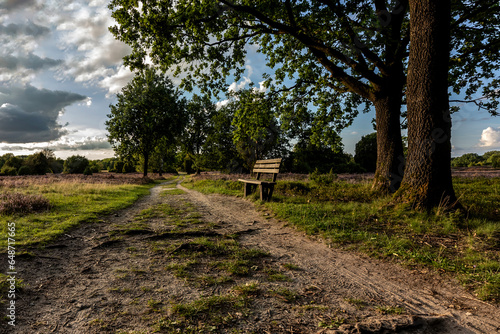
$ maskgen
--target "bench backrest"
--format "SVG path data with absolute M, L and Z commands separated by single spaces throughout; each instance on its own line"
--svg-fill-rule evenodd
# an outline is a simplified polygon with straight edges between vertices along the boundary
M 261 160 L 257 160 L 254 166 L 253 173 L 257 173 L 257 180 L 259 180 L 262 173 L 263 174 L 272 174 L 272 178 L 273 182 L 275 182 L 278 174 L 282 159 L 278 157 L 278 159 Z

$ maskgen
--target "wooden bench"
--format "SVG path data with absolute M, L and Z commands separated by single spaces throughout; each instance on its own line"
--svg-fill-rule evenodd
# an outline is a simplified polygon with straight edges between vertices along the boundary
M 281 163 L 282 159 L 280 157 L 279 159 L 257 160 L 254 166 L 253 173 L 257 173 L 257 176 L 255 180 L 251 180 L 239 179 L 238 181 L 245 183 L 244 192 L 245 197 L 254 191 L 257 185 L 259 185 L 260 191 L 260 199 L 263 201 L 268 201 L 271 199 L 274 188 Z M 260 180 L 261 174 L 272 174 L 272 181 L 268 181 Z

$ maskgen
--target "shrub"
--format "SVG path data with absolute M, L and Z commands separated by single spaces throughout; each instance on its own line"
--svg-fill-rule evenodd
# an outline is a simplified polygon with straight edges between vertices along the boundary
M 466 153 L 460 157 L 454 158 L 450 164 L 454 167 L 471 167 L 477 165 L 484 160 L 483 159 L 482 157 L 475 153 Z
M 92 169 L 88 166 L 87 166 L 84 171 L 83 174 L 86 175 L 91 175 L 93 174 Z
M 497 153 L 490 156 L 487 161 L 490 163 L 491 163 L 492 167 L 496 168 L 500 168 L 500 153 Z
M 45 211 L 50 209 L 50 203 L 47 199 L 40 195 L 29 195 L 18 193 L 6 193 L 0 195 L 0 214 L 26 214 L 36 212 Z
M 317 168 L 313 173 L 310 174 L 309 179 L 313 182 L 320 185 L 328 185 L 332 183 L 338 178 L 337 174 L 334 174 L 332 170 L 327 174 L 321 174 Z
M 0 173 L 1 175 L 10 176 L 16 176 L 17 174 L 17 169 L 14 167 L 6 165 L 5 165 L 1 168 Z
M 24 165 L 19 168 L 18 175 L 31 175 L 33 174 L 33 170 L 29 167 L 31 166 Z
M 136 171 L 135 167 L 131 162 L 127 162 L 123 165 L 122 172 L 125 173 L 132 173 Z
M 369 172 L 373 172 L 376 170 L 377 152 L 377 136 L 376 132 L 363 136 L 361 139 L 355 146 L 355 152 L 354 161 L 367 171 Z

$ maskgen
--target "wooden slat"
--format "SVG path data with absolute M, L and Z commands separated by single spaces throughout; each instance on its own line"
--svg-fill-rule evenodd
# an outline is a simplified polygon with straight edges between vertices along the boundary
M 251 180 L 239 179 L 238 181 L 246 183 L 257 184 L 261 184 L 262 182 L 263 181 L 255 180 Z
M 270 169 L 274 168 L 275 169 L 279 169 L 279 168 L 281 164 L 275 164 L 277 163 L 269 164 L 261 164 L 263 163 L 257 164 L 257 162 L 254 166 L 254 168 L 265 168 Z
M 268 169 L 256 168 L 258 169 L 253 169 L 253 172 L 256 173 L 260 173 L 275 174 L 279 173 L 279 169 Z
M 257 185 L 262 184 L 276 184 L 276 182 L 270 181 L 251 180 L 239 179 L 238 181 L 246 183 L 255 184 Z
M 282 159 L 283 158 L 277 158 L 277 159 L 261 160 L 257 160 L 256 163 L 281 163 Z

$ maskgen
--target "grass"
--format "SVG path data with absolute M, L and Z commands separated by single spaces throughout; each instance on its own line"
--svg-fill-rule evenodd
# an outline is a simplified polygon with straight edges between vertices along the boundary
M 404 205 L 395 205 L 390 196 L 382 196 L 371 191 L 371 180 L 355 181 L 335 179 L 325 183 L 310 181 L 279 181 L 274 191 L 273 201 L 265 203 L 261 202 L 255 194 L 249 197 L 265 210 L 273 212 L 276 218 L 287 222 L 311 235 L 320 235 L 330 243 L 339 247 L 363 252 L 375 257 L 394 261 L 412 268 L 431 268 L 437 271 L 451 273 L 476 294 L 480 299 L 493 302 L 500 302 L 500 208 L 500 178 L 454 178 L 454 188 L 462 204 L 468 209 L 464 212 L 447 213 L 443 208 L 437 208 L 433 213 L 427 213 L 415 211 Z M 240 182 L 228 180 L 193 179 L 187 181 L 186 186 L 203 192 L 242 196 L 244 188 Z
M 40 199 L 41 196 L 51 204 L 44 211 L 33 210 L 26 212 L 19 210 L 14 213 L 0 214 L 0 234 L 6 235 L 8 222 L 15 222 L 15 234 L 16 248 L 19 252 L 23 248 L 37 244 L 44 245 L 62 234 L 66 231 L 84 222 L 96 222 L 100 216 L 111 213 L 128 206 L 135 202 L 141 196 L 146 195 L 154 184 L 127 184 L 87 183 L 84 178 L 67 180 L 63 178 L 56 178 L 53 183 L 43 182 L 38 182 L 35 177 L 33 182 L 26 182 L 18 186 L 12 187 L 3 185 L 0 189 L 1 197 L 7 197 L 15 193 L 19 197 Z M 7 243 L 6 238 L 0 238 L 0 252 L 5 252 Z

